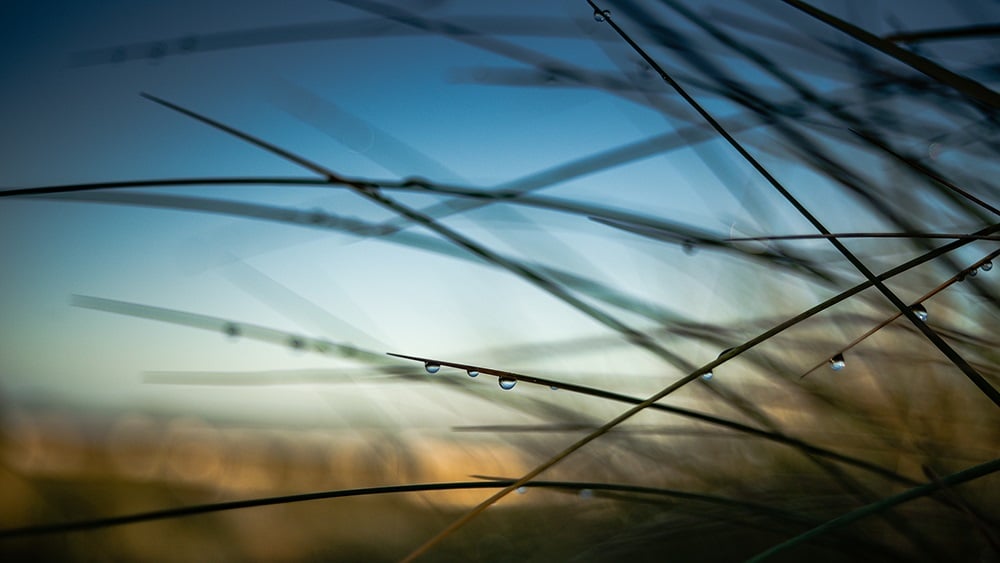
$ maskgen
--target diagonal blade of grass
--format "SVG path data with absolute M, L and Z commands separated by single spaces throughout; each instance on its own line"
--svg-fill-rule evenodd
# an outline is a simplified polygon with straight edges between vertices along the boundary
M 1000 110 L 1000 95 L 979 83 L 950 71 L 931 61 L 836 17 L 799 0 L 781 0 L 785 3 L 892 57 L 918 71 L 974 99 L 995 110 Z
M 965 276 L 967 271 L 973 270 L 981 266 L 985 263 L 1000 255 L 1000 249 L 993 252 L 983 259 L 970 266 L 970 268 L 953 276 L 933 289 L 914 301 L 914 305 L 922 303 L 959 281 Z M 900 317 L 901 313 L 896 313 L 869 330 L 846 345 L 838 349 L 832 356 L 841 355 L 853 348 L 883 328 L 887 326 Z M 802 379 L 821 367 L 827 364 L 828 360 L 824 360 L 803 373 L 798 379 Z
M 979 240 L 1000 241 L 1000 236 L 994 235 L 981 235 L 954 233 L 929 233 L 923 232 L 913 233 L 899 232 L 895 233 L 881 232 L 847 232 L 845 233 L 815 234 L 780 235 L 749 237 L 727 238 L 726 241 L 731 242 L 765 241 L 778 240 L 810 240 L 834 238 L 842 239 L 853 238 L 865 238 L 869 239 L 880 238 L 894 238 L 911 239 L 915 238 L 930 239 L 963 240 Z
M 995 459 L 946 476 L 926 484 L 918 486 L 847 513 L 803 533 L 771 548 L 747 560 L 747 563 L 757 563 L 765 560 L 781 552 L 831 531 L 872 515 L 880 513 L 894 506 L 927 496 L 945 487 L 949 487 L 987 476 L 1000 470 L 1000 459 Z
M 284 346 L 347 358 L 355 359 L 376 365 L 385 365 L 384 355 L 361 349 L 349 344 L 335 343 L 325 339 L 309 338 L 296 334 L 248 323 L 236 322 L 212 316 L 110 299 L 80 295 L 75 295 L 70 299 L 73 306 L 181 325 Z

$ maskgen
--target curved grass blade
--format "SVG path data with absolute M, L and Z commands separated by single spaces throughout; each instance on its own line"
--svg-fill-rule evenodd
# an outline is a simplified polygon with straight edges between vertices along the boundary
M 407 484 L 323 491 L 187 506 L 102 518 L 0 529 L 0 540 L 92 530 L 125 525 L 257 507 L 279 505 L 319 500 L 404 493 L 494 489 L 510 485 L 513 479 L 492 479 L 486 480 Z M 640 501 L 635 495 L 679 499 L 706 503 L 795 524 L 810 522 L 807 518 L 760 504 L 742 501 L 716 495 L 709 495 L 671 489 L 614 483 L 563 481 L 535 481 L 525 487 L 569 491 L 580 491 L 585 490 L 624 493 L 631 496 L 616 496 L 617 500 Z
M 388 190 L 417 191 L 453 196 L 474 201 L 531 207 L 586 217 L 597 222 L 643 234 L 647 232 L 663 233 L 669 241 L 670 237 L 719 250 L 747 259 L 760 261 L 798 273 L 810 273 L 815 280 L 830 282 L 835 281 L 808 259 L 771 251 L 747 252 L 708 232 L 676 222 L 670 222 L 625 211 L 557 198 L 489 192 L 458 186 L 449 186 L 422 182 L 416 186 L 412 181 L 392 182 L 374 180 L 344 179 L 345 182 L 355 182 Z M 343 227 L 360 236 L 384 236 L 399 232 L 397 228 L 383 224 L 365 224 L 356 219 L 338 219 L 334 216 L 320 212 L 300 212 L 272 206 L 206 198 L 165 194 L 114 193 L 91 193 L 99 190 L 135 187 L 169 187 L 201 184 L 194 178 L 187 179 L 117 182 L 29 188 L 0 192 L 0 196 L 35 196 L 58 195 L 56 199 L 95 202 L 117 203 L 196 210 L 322 227 Z M 206 178 L 203 185 L 240 185 L 245 184 L 340 188 L 342 184 L 313 179 L 285 178 L 243 178 Z M 452 211 L 469 210 L 469 206 L 455 206 L 449 201 Z
M 893 481 L 912 484 L 910 480 L 880 466 L 836 453 L 778 433 L 761 430 L 728 420 L 686 409 L 653 403 L 650 408 L 687 417 L 791 446 L 811 455 L 816 455 L 867 470 Z M 75 296 L 75 303 L 79 306 L 211 330 L 221 325 L 225 327 L 232 324 L 213 317 L 104 299 Z M 483 373 L 498 376 L 502 375 L 531 383 L 635 405 L 642 402 L 638 399 L 615 393 L 550 379 L 540 378 L 482 367 L 397 354 L 388 355 L 425 362 L 431 362 L 466 370 L 474 369 Z M 241 325 L 242 335 L 274 343 L 287 343 L 299 337 L 284 332 L 251 325 Z M 339 346 L 343 355 L 368 361 L 385 357 L 380 355 L 352 347 Z M 398 366 L 383 366 L 376 367 L 377 371 L 405 377 Z M 326 353 L 331 352 L 329 341 L 315 340 L 314 351 Z M 304 349 L 307 344 L 307 340 L 297 340 Z M 201 380 L 196 382 L 212 384 L 221 383 Z M 153 374 L 154 382 L 158 376 Z
M 292 224 L 303 227 L 333 230 L 362 237 L 389 234 L 380 225 L 349 217 L 344 217 L 318 210 L 303 210 L 227 200 L 175 195 L 118 192 L 81 195 L 63 195 L 58 198 L 80 201 L 123 204 L 199 211 Z M 621 292 L 611 287 L 576 273 L 528 261 L 525 265 L 574 290 L 609 304 L 667 325 L 694 325 L 693 321 L 661 306 Z M 481 263 L 476 257 L 445 241 L 419 233 L 397 232 L 385 239 L 386 241 L 451 257 Z M 515 262 L 514 258 L 507 257 L 508 261 Z
M 236 337 L 245 338 L 317 353 L 361 360 L 375 365 L 386 364 L 383 355 L 361 349 L 349 344 L 336 343 L 322 338 L 310 338 L 297 334 L 248 323 L 234 322 L 218 317 L 110 299 L 80 295 L 73 295 L 70 302 L 74 306 L 201 329 Z
M 758 563 L 799 544 L 808 541 L 833 530 L 869 516 L 883 512 L 892 507 L 927 496 L 945 487 L 949 487 L 987 476 L 1000 470 L 1000 458 L 939 478 L 931 482 L 888 497 L 877 502 L 867 505 L 838 517 L 773 547 L 747 560 L 747 563 Z
M 411 367 L 386 365 L 373 368 L 353 369 L 334 368 L 328 369 L 270 370 L 249 372 L 245 371 L 234 372 L 202 371 L 145 371 L 142 378 L 142 383 L 166 385 L 241 386 L 268 386 L 308 384 L 354 383 L 353 378 L 364 375 L 368 379 L 414 380 L 419 371 Z M 378 375 L 372 375 L 373 370 Z

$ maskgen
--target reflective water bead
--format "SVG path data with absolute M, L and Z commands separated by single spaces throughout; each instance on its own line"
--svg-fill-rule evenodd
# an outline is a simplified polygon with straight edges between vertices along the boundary
M 480 372 L 474 369 L 468 369 L 467 372 L 468 376 L 473 378 L 477 377 L 480 373 Z
M 500 376 L 498 380 L 499 385 L 502 389 L 506 390 L 510 390 L 515 386 L 517 381 L 515 378 L 505 377 Z
M 922 304 L 919 303 L 911 306 L 911 310 L 918 319 L 922 321 L 926 321 L 929 315 L 926 309 Z
M 832 370 L 836 371 L 840 371 L 846 367 L 846 362 L 844 358 L 843 354 L 835 354 L 830 360 L 830 366 Z
M 595 10 L 594 15 L 594 20 L 597 22 L 604 22 L 606 19 L 606 11 L 604 12 L 597 10 Z
M 985 261 L 980 267 L 982 271 L 987 272 L 993 269 L 993 265 L 992 261 Z
M 703 380 L 711 380 L 714 376 L 713 371 L 709 371 L 701 375 Z M 730 347 L 723 350 L 717 357 L 717 359 L 721 358 L 728 353 L 733 350 L 733 347 Z
M 433 374 L 437 373 L 440 369 L 440 364 L 429 362 L 425 362 L 425 369 L 428 373 Z

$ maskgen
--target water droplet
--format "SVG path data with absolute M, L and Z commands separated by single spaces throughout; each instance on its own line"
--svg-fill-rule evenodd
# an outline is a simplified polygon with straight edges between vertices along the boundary
M 552 385 L 554 386 L 550 386 L 550 390 L 554 391 L 558 391 L 559 389 L 559 387 Z
M 652 75 L 652 69 L 644 60 L 638 60 L 634 62 L 637 66 L 637 74 L 640 79 L 649 79 Z
M 517 493 L 522 495 L 526 493 L 527 491 L 527 487 L 523 486 L 521 486 L 516 489 L 516 491 Z
M 712 371 L 708 371 L 701 376 L 703 380 L 709 381 L 714 377 L 714 373 Z M 721 358 L 732 350 L 733 350 L 733 347 L 730 347 L 723 350 L 717 357 L 717 359 Z
M 161 43 L 156 43 L 151 46 L 148 52 L 148 58 L 156 60 L 162 58 L 166 55 L 167 51 L 167 47 L 164 43 L 160 42 Z
M 437 373 L 441 368 L 440 364 L 429 362 L 425 362 L 425 369 L 428 373 L 433 374 Z
M 682 242 L 682 249 L 685 254 L 690 256 L 694 254 L 696 250 L 695 242 L 690 240 L 686 240 Z
M 593 490 L 588 488 L 580 489 L 579 496 L 584 499 L 589 499 L 593 497 Z
M 499 385 L 502 389 L 506 390 L 510 390 L 516 385 L 517 379 L 508 377 L 501 376 L 498 380 Z
M 242 335 L 242 331 L 238 324 L 232 323 L 226 323 L 223 327 L 223 332 L 228 336 L 235 339 Z
M 606 10 L 602 11 L 598 10 L 595 10 L 594 15 L 594 20 L 597 22 L 604 22 L 610 14 L 610 11 Z
M 472 369 L 468 369 L 467 372 L 468 376 L 473 378 L 477 377 L 480 373 L 478 370 Z
M 846 367 L 846 362 L 844 358 L 843 354 L 835 354 L 830 360 L 830 366 L 833 371 L 840 371 Z
M 940 155 L 942 151 L 942 147 L 940 143 L 932 142 L 928 147 L 928 156 L 933 160 L 937 160 Z
M 189 35 L 184 37 L 180 41 L 179 46 L 182 51 L 190 52 L 196 50 L 198 46 L 198 37 L 194 35 Z
M 971 268 L 968 272 L 968 276 L 971 277 L 976 277 L 978 273 L 978 269 L 976 268 Z
M 431 187 L 431 182 L 425 178 L 414 176 L 405 179 L 402 185 L 405 187 L 410 187 L 421 188 L 426 189 Z
M 328 215 L 321 209 L 315 208 L 309 212 L 307 216 L 307 222 L 316 225 L 320 225 L 326 223 L 328 219 Z
M 299 337 L 294 336 L 289 338 L 288 343 L 289 347 L 295 350 L 302 350 L 305 346 L 305 340 Z
M 993 269 L 993 265 L 992 261 L 986 261 L 979 267 L 983 270 L 981 271 L 987 272 Z
M 919 304 L 912 305 L 910 309 L 919 320 L 926 322 L 929 315 L 927 311 L 923 305 L 918 303 Z

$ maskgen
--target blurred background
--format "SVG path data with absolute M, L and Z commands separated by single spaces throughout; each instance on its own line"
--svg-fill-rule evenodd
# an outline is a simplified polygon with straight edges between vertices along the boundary
M 1000 389 L 996 255 L 998 107 L 991 97 L 970 97 L 968 83 L 935 79 L 783 2 L 615 1 L 598 17 L 584 1 L 489 3 L 440 0 L 388 3 L 366 0 L 79 2 L 50 0 L 0 4 L 0 155 L 0 491 L 0 552 L 6 560 L 397 561 L 495 491 L 630 407 L 760 334 L 767 337 L 597 439 L 441 542 L 424 559 L 466 561 L 743 560 L 841 514 L 998 457 L 1000 416 L 986 389 Z M 787 550 L 776 559 L 998 561 L 1000 483 L 995 473 L 887 510 Z M 1000 82 L 997 2 L 815 1 L 814 6 L 988 90 Z M 907 264 L 885 283 L 982 378 L 979 388 L 876 289 L 860 290 L 771 336 L 768 331 L 866 281 L 828 239 L 783 237 L 819 232 L 701 118 L 608 24 L 609 16 L 833 233 L 876 275 Z M 212 511 L 215 503 L 364 488 L 355 496 Z M 101 519 L 190 507 L 206 511 L 117 525 Z M 247 140 L 239 132 L 326 168 L 337 182 Z

